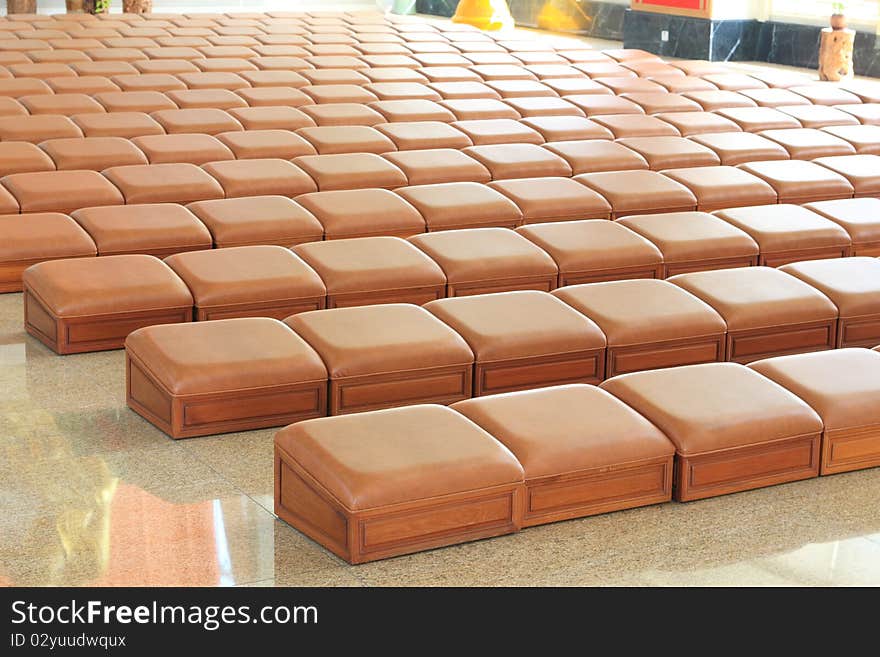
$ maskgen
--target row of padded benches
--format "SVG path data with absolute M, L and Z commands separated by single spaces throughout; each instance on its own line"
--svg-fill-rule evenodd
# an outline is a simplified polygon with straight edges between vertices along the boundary
M 506 227 L 589 218 L 606 219 L 648 213 L 703 211 L 775 203 L 786 207 L 765 210 L 768 216 L 801 216 L 800 220 L 763 231 L 782 233 L 783 243 L 759 235 L 761 227 L 751 232 L 765 251 L 765 263 L 778 264 L 780 253 L 801 247 L 784 241 L 805 228 L 819 231 L 819 243 L 812 241 L 809 247 L 839 245 L 842 254 L 872 255 L 879 239 L 872 196 L 877 194 L 880 180 L 875 154 L 822 158 L 817 162 L 775 161 L 730 167 L 720 166 L 672 170 L 608 172 L 565 178 L 510 179 L 486 184 L 462 182 L 400 187 L 395 193 L 382 189 L 338 190 L 304 193 L 295 200 L 280 196 L 249 196 L 226 199 L 235 184 L 240 193 L 290 195 L 292 182 L 305 191 L 315 188 L 311 177 L 287 161 L 267 159 L 218 162 L 205 170 L 189 164 L 130 165 L 106 170 L 107 176 L 87 171 L 62 171 L 13 174 L 1 180 L 15 195 L 7 194 L 8 211 L 18 206 L 29 213 L 0 215 L 4 241 L 0 251 L 0 291 L 20 291 L 22 272 L 31 265 L 49 259 L 140 253 L 162 257 L 190 250 L 262 244 L 287 246 L 324 239 L 330 240 L 377 235 L 408 237 L 420 233 L 479 227 Z M 375 154 L 311 156 L 312 172 L 320 162 L 330 166 L 315 178 L 327 182 L 328 176 L 350 186 L 359 180 L 375 184 L 385 165 L 400 171 Z M 787 203 L 820 203 L 812 208 L 844 227 L 845 233 L 814 218 L 805 224 L 806 213 L 787 209 Z M 854 203 L 823 204 L 824 200 L 846 199 L 859 196 Z M 384 163 L 367 176 L 360 164 L 375 164 Z M 505 145 L 516 153 L 528 145 Z M 812 256 L 801 252 L 793 258 Z
M 24 272 L 25 329 L 60 354 L 120 348 L 127 334 L 137 328 L 156 324 L 256 316 L 280 318 L 311 310 L 388 303 L 425 303 L 436 299 L 514 290 L 552 290 L 578 284 L 617 280 L 667 278 L 690 272 L 753 266 L 781 266 L 793 262 L 879 254 L 877 242 L 856 245 L 843 226 L 859 226 L 858 217 L 869 217 L 877 234 L 878 198 L 821 202 L 807 207 L 780 205 L 734 208 L 711 215 L 697 212 L 630 216 L 616 222 L 591 220 L 530 224 L 514 230 L 502 228 L 474 228 L 421 234 L 405 240 L 397 237 L 369 237 L 302 243 L 289 249 L 279 246 L 247 246 L 169 254 L 164 263 L 149 255 L 125 255 L 55 260 L 34 265 Z M 93 231 L 108 226 L 141 235 L 105 209 L 81 217 L 92 222 Z M 871 258 L 858 257 L 836 267 L 859 274 Z M 832 293 L 843 317 L 855 315 Z M 853 339 L 840 334 L 839 344 L 847 344 Z
M 131 137 L 54 137 L 44 140 L 36 133 L 17 125 L 22 135 L 33 137 L 38 145 L 25 141 L 0 141 L 0 176 L 58 170 L 80 170 L 99 171 L 118 166 L 145 164 L 184 163 L 199 165 L 238 159 L 295 159 L 304 156 L 366 153 L 380 155 L 402 171 L 410 185 L 460 181 L 485 182 L 495 179 L 544 175 L 574 175 L 615 170 L 657 170 L 718 165 L 731 166 L 755 161 L 806 160 L 857 154 L 880 155 L 880 126 L 848 126 L 770 130 L 756 134 L 714 133 L 686 137 L 652 134 L 612 139 L 601 124 L 587 119 L 570 121 L 563 117 L 547 117 L 530 124 L 510 119 L 484 119 L 443 124 L 424 122 L 386 124 L 390 127 L 346 126 L 303 127 L 294 131 L 272 126 L 244 131 L 221 132 L 215 136 L 196 133 L 156 134 Z M 518 167 L 508 159 L 519 151 L 532 158 Z M 397 148 L 415 142 L 426 148 Z M 545 134 L 562 138 L 545 142 Z M 534 147 L 545 147 L 547 154 Z
M 450 403 L 475 396 L 570 383 L 593 383 L 629 372 L 715 361 L 750 362 L 759 358 L 874 344 L 880 341 L 880 263 L 872 257 L 798 262 L 779 268 L 751 267 L 682 274 L 667 280 L 625 280 L 560 287 L 552 293 L 524 290 L 439 299 L 424 304 L 386 304 L 307 311 L 287 317 L 283 322 L 262 316 L 189 323 L 184 285 L 178 307 L 164 309 L 179 322 L 135 329 L 126 339 L 127 401 L 131 408 L 171 436 L 179 438 L 280 425 L 318 416 L 347 414 L 413 403 Z M 29 303 L 26 318 L 44 334 L 56 329 L 39 304 Z M 100 324 L 76 323 L 75 318 L 57 329 L 95 338 L 104 329 Z M 104 300 L 105 307 L 113 307 L 113 298 Z
M 880 353 L 866 349 L 846 349 L 762 360 L 746 366 L 727 363 L 689 366 L 616 376 L 598 386 L 570 385 L 470 399 L 450 406 L 422 405 L 298 422 L 275 435 L 275 512 L 281 518 L 351 564 L 514 532 L 525 527 L 675 500 L 688 501 L 880 465 Z

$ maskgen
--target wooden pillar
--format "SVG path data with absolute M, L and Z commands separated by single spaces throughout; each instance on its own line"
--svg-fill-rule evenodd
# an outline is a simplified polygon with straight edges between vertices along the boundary
M 36 0 L 7 0 L 7 14 L 15 14 L 19 13 L 32 14 L 36 13 L 37 8 L 37 4 Z
M 835 30 L 826 27 L 822 30 L 819 54 L 819 76 L 822 81 L 837 81 L 853 77 L 853 55 L 855 31 L 850 29 Z

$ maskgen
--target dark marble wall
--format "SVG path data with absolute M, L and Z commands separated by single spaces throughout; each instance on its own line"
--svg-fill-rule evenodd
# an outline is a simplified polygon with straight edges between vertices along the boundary
M 641 49 L 664 56 L 693 59 L 708 59 L 710 55 L 711 27 L 712 20 L 691 18 L 648 12 L 626 11 L 624 23 L 624 47 Z M 668 41 L 661 41 L 661 34 L 664 30 L 668 32 Z
M 624 17 L 627 12 L 627 5 L 588 0 L 507 0 L 511 12 L 518 25 L 543 28 L 597 38 L 622 41 L 624 37 Z M 454 14 L 458 0 L 417 0 L 416 7 L 417 12 L 448 17 Z

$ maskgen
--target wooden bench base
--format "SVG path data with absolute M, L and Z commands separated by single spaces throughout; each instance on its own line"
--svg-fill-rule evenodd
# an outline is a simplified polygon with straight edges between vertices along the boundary
M 675 454 L 675 480 L 673 496 L 675 500 L 685 502 L 819 476 L 821 434 L 817 434 L 792 437 L 767 443 L 723 450 L 705 455 L 687 456 Z
M 140 328 L 161 324 L 192 322 L 192 306 L 188 306 L 87 316 L 67 317 L 55 317 L 30 289 L 25 289 L 24 294 L 24 322 L 26 331 L 58 354 L 71 354 L 123 348 L 127 335 Z
M 356 564 L 479 539 L 512 533 L 519 530 L 524 495 L 522 484 L 499 486 L 354 512 L 344 507 L 290 457 L 275 447 L 275 513 L 282 519 L 349 563 Z
M 880 425 L 833 430 L 826 430 L 823 435 L 821 465 L 821 475 L 827 475 L 880 466 Z
M 838 321 L 837 334 L 837 348 L 852 347 L 867 347 L 872 348 L 880 343 L 880 315 L 847 318 L 842 318 Z
M 326 301 L 326 308 L 339 308 L 394 303 L 408 303 L 420 305 L 445 297 L 445 285 L 403 288 L 404 289 L 328 294 Z
M 839 248 L 833 247 L 831 248 L 802 249 L 783 252 L 769 253 L 762 253 L 759 258 L 759 265 L 771 267 L 779 267 L 783 265 L 801 261 L 847 257 L 851 254 L 851 247 Z
M 205 307 L 200 305 L 195 308 L 195 321 L 203 321 L 247 317 L 269 317 L 282 320 L 289 316 L 304 312 L 323 309 L 327 299 L 323 296 L 304 299 L 292 299 L 251 303 L 231 304 Z
M 666 341 L 620 347 L 611 347 L 607 349 L 605 376 L 609 378 L 631 372 L 711 362 L 721 362 L 725 360 L 725 335 L 721 334 L 714 337 L 704 337 Z
M 549 276 L 515 278 L 469 283 L 451 283 L 447 285 L 446 296 L 451 297 L 469 296 L 512 291 L 535 290 L 549 292 L 556 288 L 557 275 Z
M 648 266 L 574 272 L 560 272 L 558 287 L 608 281 L 636 279 L 652 279 L 663 278 L 663 268 L 661 264 Z
M 477 362 L 474 369 L 473 397 L 559 385 L 578 383 L 597 384 L 605 379 L 605 349 L 596 349 L 578 352 L 534 357 L 528 357 L 488 363 Z
M 561 475 L 526 480 L 526 490 L 522 526 L 526 527 L 670 501 L 672 494 L 673 458 L 669 457 L 619 465 L 608 468 L 600 468 Z
M 699 260 L 676 262 L 675 263 L 665 262 L 662 268 L 662 278 L 668 278 L 675 275 L 695 272 L 748 267 L 757 265 L 758 256 L 747 256 L 749 257 Z
M 329 386 L 329 416 L 422 403 L 449 404 L 472 397 L 473 365 L 469 365 L 441 367 L 420 370 L 348 377 L 340 379 L 331 379 Z
M 175 395 L 163 387 L 138 359 L 126 353 L 126 401 L 130 408 L 173 438 L 182 438 L 280 426 L 303 420 L 326 415 L 327 403 L 327 385 L 325 380 L 203 394 Z
M 837 344 L 837 319 L 821 322 L 817 322 L 739 331 L 729 331 L 727 337 L 727 360 L 743 364 L 766 358 L 835 348 Z

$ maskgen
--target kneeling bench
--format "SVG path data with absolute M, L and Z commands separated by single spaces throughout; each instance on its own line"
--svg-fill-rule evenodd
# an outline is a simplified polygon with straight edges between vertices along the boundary
M 173 438 L 180 438 L 277 426 L 327 414 L 327 371 L 320 358 L 311 347 L 280 321 L 269 318 L 238 318 L 196 323 L 145 327 L 133 333 L 126 339 L 126 398 L 129 407 Z
M 450 409 L 433 405 L 423 405 L 301 422 L 279 431 L 275 437 L 275 514 L 348 562 L 355 564 L 467 541 L 516 532 L 520 527 L 524 471 L 510 451 L 473 422 Z
M 607 380 L 600 386 L 654 423 L 676 446 L 676 463 L 673 496 L 677 501 L 689 501 L 818 476 L 820 442 L 823 426 L 821 418 L 802 400 L 772 381 L 741 365 L 730 363 L 711 363 L 627 374 Z
M 26 269 L 23 277 L 24 299 L 24 320 L 26 331 L 60 355 L 121 348 L 128 334 L 144 326 L 192 321 L 193 299 L 187 287 L 174 272 L 157 258 L 147 255 L 121 255 L 96 258 L 76 258 L 43 262 Z
M 451 407 L 485 429 L 510 450 L 523 466 L 525 477 L 525 497 L 522 526 L 530 526 L 669 501 L 672 493 L 674 446 L 655 426 L 610 394 L 594 386 L 576 384 L 486 397 L 458 402 Z
M 866 349 L 840 349 L 831 351 L 768 359 L 752 363 L 749 367 L 771 379 L 802 399 L 820 415 L 824 424 L 822 443 L 820 473 L 824 475 L 880 466 L 880 406 L 876 403 L 880 390 L 880 353 Z
M 380 409 L 412 403 L 450 403 L 471 397 L 474 356 L 464 339 L 452 329 L 423 308 L 407 304 L 387 304 L 346 308 L 336 308 L 302 313 L 288 318 L 284 321 L 319 353 L 329 372 L 329 415 Z

